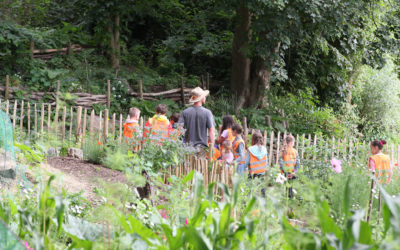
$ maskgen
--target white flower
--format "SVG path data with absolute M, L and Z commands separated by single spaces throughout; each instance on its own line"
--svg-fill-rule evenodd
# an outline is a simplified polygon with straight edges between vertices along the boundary
M 292 189 L 293 193 L 296 194 L 297 194 L 297 191 L 294 189 Z
M 282 184 L 286 181 L 286 177 L 282 174 L 279 174 L 276 179 L 275 182 L 281 184 Z

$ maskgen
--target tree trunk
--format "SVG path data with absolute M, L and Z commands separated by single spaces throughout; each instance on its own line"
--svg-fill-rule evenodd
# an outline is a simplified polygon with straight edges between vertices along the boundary
M 244 6 L 240 6 L 237 11 L 238 20 L 235 29 L 233 42 L 232 61 L 231 85 L 231 89 L 236 96 L 238 102 L 236 108 L 238 110 L 244 106 L 247 99 L 250 94 L 249 90 L 250 80 L 250 69 L 251 61 L 247 54 L 248 52 L 248 44 L 251 39 L 251 33 L 250 29 L 251 21 L 251 15 L 248 8 Z
M 361 65 L 361 63 L 357 63 L 357 65 L 356 65 L 351 73 L 349 80 L 349 84 L 348 89 L 349 90 L 347 98 L 347 103 L 350 104 L 351 104 L 352 98 L 353 85 L 354 81 L 356 78 L 359 72 Z
M 119 68 L 119 58 L 120 48 L 119 44 L 120 30 L 119 32 L 120 20 L 118 13 L 114 18 L 110 17 L 110 21 L 108 26 L 108 30 L 110 37 L 110 50 L 111 64 L 113 69 L 117 71 Z

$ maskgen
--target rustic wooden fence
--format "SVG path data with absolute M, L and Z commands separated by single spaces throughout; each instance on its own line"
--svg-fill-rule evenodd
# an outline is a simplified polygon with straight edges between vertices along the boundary
M 33 104 L 16 101 L 3 101 L 1 105 L 3 109 L 10 116 L 14 130 L 17 134 L 30 136 L 41 137 L 46 133 L 64 140 L 74 140 L 83 138 L 87 135 L 91 135 L 97 137 L 99 141 L 104 141 L 110 138 L 122 142 L 123 124 L 127 114 L 110 114 L 107 109 L 95 114 L 94 110 L 81 107 L 60 107 L 56 104 L 43 103 L 39 104 Z M 294 135 L 296 139 L 295 147 L 297 148 L 301 159 L 308 160 L 312 160 L 317 157 L 317 153 L 314 153 L 307 149 L 314 147 L 324 151 L 323 157 L 327 160 L 336 157 L 343 159 L 350 159 L 355 156 L 361 155 L 368 147 L 368 143 L 349 138 L 339 139 L 333 137 L 328 139 L 309 134 L 304 134 L 300 135 Z M 269 155 L 268 163 L 272 165 L 278 163 L 279 157 L 279 153 L 282 147 L 282 141 L 286 136 L 288 132 L 272 132 L 263 131 L 264 143 L 267 148 Z M 400 162 L 400 145 L 389 144 L 385 148 L 385 153 L 389 154 L 393 163 Z M 250 138 L 254 130 L 247 128 L 246 117 L 242 122 L 244 129 L 244 138 L 248 139 L 246 143 L 250 143 Z M 141 117 L 139 125 L 143 128 L 146 117 Z

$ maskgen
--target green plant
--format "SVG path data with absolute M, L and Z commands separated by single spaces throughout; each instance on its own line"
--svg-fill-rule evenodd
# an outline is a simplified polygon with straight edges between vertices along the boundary
M 104 145 L 101 143 L 91 139 L 92 138 L 87 138 L 83 147 L 83 150 L 84 158 L 90 162 L 96 164 L 101 164 L 106 151 Z

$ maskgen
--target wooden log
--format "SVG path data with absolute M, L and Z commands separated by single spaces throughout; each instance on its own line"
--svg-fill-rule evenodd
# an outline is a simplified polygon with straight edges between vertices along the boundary
M 28 130 L 28 134 L 30 137 L 31 131 L 31 107 L 29 101 L 27 104 L 27 113 L 28 125 L 27 123 Z
M 17 114 L 16 114 L 18 103 L 17 99 L 16 101 L 15 99 L 13 110 L 13 128 L 17 127 L 16 126 L 16 120 Z
M 23 125 L 24 109 L 24 102 L 22 99 L 21 103 L 21 107 L 20 120 L 20 136 L 22 136 L 23 132 Z
M 37 105 L 38 104 L 34 103 L 34 130 L 35 136 L 36 136 L 38 132 L 37 127 Z
M 143 97 L 158 97 L 165 96 L 171 94 L 177 94 L 179 98 L 180 96 L 180 94 L 181 88 L 175 88 L 177 89 L 173 89 L 165 91 L 154 93 L 142 93 L 143 95 Z M 192 89 L 190 88 L 186 88 L 184 89 L 185 93 L 185 97 L 188 93 L 190 96 L 190 93 Z M 140 90 L 139 93 L 134 92 L 130 92 L 129 95 L 134 96 L 140 97 Z M 139 91 L 140 89 L 140 85 L 139 86 Z M 140 84 L 140 80 L 139 83 Z
M 64 142 L 66 134 L 66 107 L 63 108 L 62 123 L 62 142 Z
M 270 142 L 269 155 L 269 159 L 268 163 L 270 164 L 270 166 L 274 165 L 272 163 L 273 148 L 274 142 L 274 132 L 272 131 L 270 135 Z
M 139 97 L 142 101 L 143 99 L 143 85 L 142 80 L 139 80 Z
M 9 92 L 10 94 L 9 85 L 9 75 L 6 75 L 6 79 L 5 92 L 4 97 L 5 95 L 5 100 L 8 100 L 9 98 Z
M 72 138 L 73 122 L 73 107 L 71 107 L 70 110 L 70 122 L 69 135 L 69 139 L 71 142 Z
M 104 131 L 103 129 L 104 133 L 104 141 L 107 141 L 108 137 L 108 130 L 109 128 L 108 123 L 109 115 L 109 111 L 110 110 L 106 109 L 104 111 Z
M 277 146 L 276 155 L 276 159 L 275 164 L 278 165 L 279 161 L 279 157 L 280 151 L 279 153 L 280 149 L 280 133 L 281 133 L 279 130 L 277 137 Z
M 81 134 L 81 129 L 82 113 L 82 108 L 80 105 L 77 109 L 76 126 L 75 134 L 76 138 L 79 138 Z
M 41 108 L 41 122 L 40 126 L 41 136 L 43 136 L 44 132 L 44 122 L 45 108 L 44 103 L 42 103 Z
M 110 80 L 107 80 L 107 105 L 108 109 L 110 109 L 111 99 L 111 87 Z
M 123 124 L 122 120 L 123 118 L 122 114 L 120 114 L 119 125 L 120 125 L 119 128 L 119 142 L 122 143 L 122 134 L 123 128 L 122 130 Z
M 48 127 L 48 134 L 50 134 L 51 124 L 51 104 L 48 104 L 48 125 L 47 123 Z

